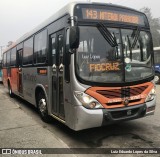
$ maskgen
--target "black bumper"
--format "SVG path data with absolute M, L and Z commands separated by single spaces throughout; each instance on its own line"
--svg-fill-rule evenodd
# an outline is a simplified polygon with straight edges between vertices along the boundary
M 135 119 L 143 117 L 146 113 L 146 104 L 143 104 L 139 105 L 133 106 L 121 108 L 111 109 L 104 109 L 103 112 L 103 120 L 102 125 L 105 125 L 115 123 L 121 121 L 123 121 Z

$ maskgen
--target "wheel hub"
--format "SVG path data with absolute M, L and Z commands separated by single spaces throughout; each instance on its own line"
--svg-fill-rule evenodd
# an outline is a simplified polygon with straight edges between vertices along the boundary
M 47 112 L 46 111 L 46 103 L 45 99 L 41 99 L 39 103 L 39 109 L 41 113 Z

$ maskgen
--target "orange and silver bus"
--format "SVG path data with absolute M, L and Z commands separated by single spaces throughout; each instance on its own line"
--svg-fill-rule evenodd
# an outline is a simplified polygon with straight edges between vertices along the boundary
M 154 77 L 154 70 L 153 47 L 149 24 L 146 15 L 133 9 L 117 5 L 100 3 L 81 3 L 73 2 L 64 7 L 54 15 L 33 30 L 22 37 L 18 40 L 3 53 L 3 83 L 8 88 L 10 96 L 17 95 L 29 102 L 37 107 L 43 121 L 49 121 L 52 117 L 63 123 L 70 128 L 74 130 L 79 130 L 101 126 L 127 120 L 132 120 L 154 114 L 156 103 L 156 99 Z M 139 56 L 134 56 L 135 51 Z

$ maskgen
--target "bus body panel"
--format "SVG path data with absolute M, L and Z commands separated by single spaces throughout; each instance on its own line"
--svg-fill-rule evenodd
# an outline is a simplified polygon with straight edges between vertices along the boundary
M 22 72 L 23 76 L 22 74 L 23 79 L 21 80 L 23 80 L 22 85 L 23 83 L 23 97 L 29 102 L 35 105 L 36 105 L 35 95 L 36 87 L 41 87 L 39 86 L 46 87 L 48 86 L 48 82 L 47 73 L 45 74 L 40 74 L 40 69 L 46 69 L 48 72 L 47 67 L 28 67 L 26 68 L 22 68 Z M 48 96 L 48 89 L 44 91 L 47 93 Z
M 55 33 L 65 28 L 67 28 L 67 26 L 69 26 L 68 20 L 70 16 L 71 15 L 67 14 L 65 15 L 59 19 L 55 22 L 52 23 L 48 26 L 47 27 L 49 37 L 50 35 Z
M 82 123 L 82 121 L 80 117 L 77 117 L 81 114 L 84 114 L 82 119 L 83 119 L 84 122 L 86 119 L 87 118 L 89 118 L 86 112 L 80 112 L 84 110 L 85 110 L 81 103 L 76 99 L 74 91 L 79 91 L 84 92 L 86 90 L 86 86 L 87 88 L 90 86 L 83 85 L 78 82 L 75 75 L 74 58 L 75 57 L 73 53 L 71 56 L 70 71 L 70 82 L 73 82 L 71 83 L 66 83 L 64 80 L 64 99 L 68 98 L 67 99 L 67 103 L 65 100 L 64 104 L 65 103 L 64 107 L 65 111 L 65 115 L 68 115 L 65 117 L 65 121 L 66 125 L 73 129 L 73 130 L 80 129 L 79 122 L 80 123 Z M 96 126 L 100 126 L 99 122 Z M 85 122 L 85 124 L 83 125 L 89 125 Z M 72 92 L 67 92 L 70 91 Z M 100 117 L 102 116 L 101 114 Z M 84 126 L 82 127 L 84 128 Z M 83 124 L 80 124 L 81 125 Z
M 13 94 L 14 93 L 17 92 L 18 94 L 18 68 L 11 68 L 11 73 L 10 82 L 12 89 Z
M 7 73 L 7 69 L 5 68 L 4 67 L 2 71 L 3 73 L 3 82 L 4 86 L 8 87 L 6 86 L 8 86 L 7 79 L 8 81 Z
M 96 109 L 92 110 L 90 109 L 86 109 L 75 96 L 74 92 L 77 91 L 85 92 L 85 93 L 89 94 L 91 93 L 86 91 L 90 90 L 89 91 L 93 89 L 102 89 L 102 88 L 106 90 L 107 87 L 91 87 L 87 85 L 82 84 L 77 81 L 75 74 L 75 68 L 74 64 L 75 62 L 74 60 L 75 58 L 73 53 L 71 56 L 71 63 L 70 67 L 71 67 L 70 73 L 72 85 L 70 90 L 73 92 L 67 94 L 70 102 L 71 99 L 71 104 L 69 103 L 65 105 L 66 106 L 65 110 L 67 115 L 70 115 L 66 117 L 66 125 L 75 130 L 87 129 L 88 128 L 97 127 L 114 123 L 119 121 L 130 120 L 140 118 L 147 116 L 151 114 L 154 114 L 156 102 L 156 96 L 153 101 L 148 102 L 144 102 L 147 97 L 150 91 L 155 85 L 154 83 L 150 82 L 145 83 L 132 86 L 131 84 L 130 88 L 137 88 L 136 90 L 140 90 L 138 88 L 140 88 L 146 86 L 145 90 L 141 91 L 142 92 L 137 98 L 137 95 L 134 97 L 136 99 L 131 101 L 133 101 L 137 100 L 137 102 L 130 106 L 126 106 L 126 107 L 122 104 L 121 109 L 116 107 L 103 109 Z M 112 112 L 117 112 L 117 114 L 123 112 L 130 114 L 129 112 L 134 113 L 133 115 L 129 115 L 125 117 L 120 117 L 116 119 L 113 118 L 111 113 L 114 113 Z M 103 104 L 101 101 L 103 101 L 103 99 L 107 99 L 105 101 L 108 99 L 103 96 L 95 93 L 94 94 L 97 95 L 96 100 L 99 96 L 100 100 L 99 101 Z M 118 88 L 120 89 L 122 87 L 109 87 L 109 89 L 113 89 L 113 91 Z M 77 117 L 76 120 L 72 117 Z M 90 96 L 94 97 L 94 95 Z
M 79 130 L 90 128 L 103 126 L 102 125 L 103 119 L 103 113 L 102 109 L 92 110 L 87 109 L 82 106 L 75 106 L 75 115 L 76 113 L 75 117 L 78 117 L 75 120 L 75 127 L 73 129 L 78 131 Z
M 102 104 L 104 108 L 112 109 L 113 108 L 119 108 L 124 107 L 124 100 L 128 99 L 127 100 L 129 101 L 127 105 L 129 108 L 129 106 L 133 106 L 138 104 L 142 104 L 146 102 L 145 101 L 149 93 L 152 89 L 154 86 L 154 84 L 150 82 L 148 83 L 147 83 L 131 86 L 133 85 L 121 88 L 123 87 L 114 87 L 110 88 L 106 87 L 92 87 L 86 90 L 85 93 L 88 93 L 86 94 L 90 95 L 97 100 Z M 124 89 L 128 87 L 129 87 L 129 89 L 132 94 L 129 98 L 125 97 L 126 98 L 122 98 L 122 90 L 126 90 Z
M 155 111 L 156 101 L 156 96 L 152 101 L 139 104 L 135 104 L 137 105 L 123 107 L 120 109 L 121 108 L 105 109 L 98 109 L 90 110 L 92 109 L 87 109 L 81 105 L 81 103 L 76 99 L 74 95 L 73 94 L 74 99 L 72 104 L 66 104 L 67 107 L 65 111 L 67 112 L 64 112 L 68 115 L 66 119 L 66 125 L 70 127 L 71 129 L 76 130 L 80 130 L 89 128 L 102 126 L 111 124 L 127 120 L 131 120 L 144 117 L 149 115 L 153 115 Z M 121 115 L 123 116 L 118 116 Z M 77 118 L 72 118 L 75 117 Z M 125 112 L 125 116 L 124 114 Z

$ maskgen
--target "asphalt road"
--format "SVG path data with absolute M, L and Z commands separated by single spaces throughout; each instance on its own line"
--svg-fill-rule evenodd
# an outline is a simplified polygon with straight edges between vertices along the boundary
M 53 120 L 51 124 L 49 124 L 42 122 L 39 116 L 35 107 L 23 100 L 17 97 L 11 98 L 9 98 L 8 92 L 6 88 L 5 90 L 4 87 L 1 83 L 0 86 L 0 91 L 3 91 L 4 95 L 2 96 L 8 97 L 12 103 L 14 103 L 18 104 L 23 111 L 37 123 L 47 131 L 51 132 L 51 136 L 53 135 L 59 139 L 67 145 L 67 147 L 72 148 L 160 148 L 160 93 L 160 85 L 157 86 L 157 103 L 155 115 L 135 120 L 125 122 L 117 124 L 106 126 L 100 128 L 96 128 L 84 130 L 77 132 L 73 131 L 64 125 L 59 122 L 55 120 Z M 76 156 L 94 156 L 92 155 L 76 154 Z M 140 154 L 137 156 L 154 156 L 152 155 L 148 155 Z M 136 156 L 132 154 L 126 155 L 127 156 Z M 101 155 L 93 155 L 96 156 L 107 156 L 106 155 Z M 118 156 L 125 156 L 123 155 L 115 155 Z M 113 156 L 113 154 L 111 155 L 107 155 L 109 156 Z M 155 156 L 160 156 L 160 154 L 158 155 Z

